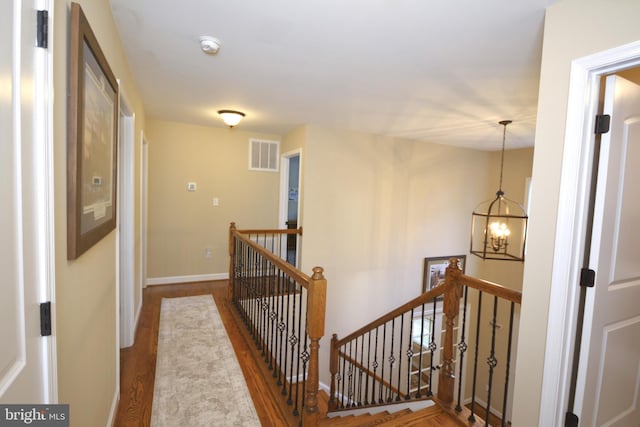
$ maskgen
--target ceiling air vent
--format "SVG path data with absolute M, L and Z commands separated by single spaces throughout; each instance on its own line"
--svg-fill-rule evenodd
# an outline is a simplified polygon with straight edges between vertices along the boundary
M 249 139 L 249 170 L 266 171 L 278 172 L 279 160 L 279 141 L 274 141 L 255 139 Z

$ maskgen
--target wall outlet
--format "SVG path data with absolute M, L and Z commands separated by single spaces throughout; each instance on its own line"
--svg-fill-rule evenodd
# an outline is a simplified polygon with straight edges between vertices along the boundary
M 204 251 L 204 257 L 207 259 L 211 259 L 212 257 L 212 249 L 210 247 L 206 247 Z

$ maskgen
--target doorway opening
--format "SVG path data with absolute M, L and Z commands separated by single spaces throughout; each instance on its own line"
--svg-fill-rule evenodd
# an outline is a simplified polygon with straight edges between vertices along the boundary
M 300 225 L 300 201 L 301 161 L 302 149 L 282 154 L 281 161 L 280 207 L 280 226 L 289 229 L 297 229 Z M 281 256 L 291 265 L 297 266 L 299 262 L 300 250 L 300 238 L 298 234 L 291 234 L 286 237 L 286 241 L 282 246 L 282 252 Z

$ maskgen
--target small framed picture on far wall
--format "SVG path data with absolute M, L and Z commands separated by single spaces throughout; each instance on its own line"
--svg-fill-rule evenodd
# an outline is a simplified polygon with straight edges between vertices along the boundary
M 457 258 L 459 267 L 464 274 L 465 268 L 466 255 L 450 255 L 452 256 L 432 257 L 428 257 L 424 259 L 423 281 L 422 286 L 422 293 L 426 292 L 444 283 L 445 277 L 445 272 L 451 258 Z

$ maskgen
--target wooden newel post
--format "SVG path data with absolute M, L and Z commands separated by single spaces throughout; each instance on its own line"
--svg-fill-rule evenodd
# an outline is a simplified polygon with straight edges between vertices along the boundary
M 461 271 L 459 268 L 457 258 L 451 258 L 445 274 L 445 279 L 444 308 L 443 306 L 445 334 L 443 345 L 443 355 L 438 387 L 438 398 L 442 403 L 451 404 L 454 399 L 454 386 L 455 382 L 454 361 L 454 325 L 460 309 L 460 301 L 462 294 L 462 287 L 458 281 Z
M 336 387 L 335 380 L 338 370 L 338 362 L 339 350 L 336 345 L 338 339 L 337 334 L 334 333 L 332 337 L 331 343 L 330 354 L 330 371 L 331 377 L 330 392 L 330 396 L 329 400 L 328 405 L 329 410 L 335 410 L 337 405 L 336 398 Z
M 302 424 L 304 427 L 311 426 L 317 426 L 319 422 L 318 393 L 319 389 L 319 342 L 324 334 L 326 299 L 326 281 L 321 267 L 314 267 L 308 291 L 307 327 L 307 331 L 310 343 L 309 346 L 309 354 L 308 377 L 306 382 L 305 399 L 305 406 L 302 416 Z
M 236 226 L 235 222 L 231 222 L 229 230 L 229 268 L 228 291 L 228 297 L 229 301 L 233 301 L 233 295 L 234 273 L 234 261 L 235 263 L 234 257 L 235 253 L 234 236 L 233 234 L 236 230 Z

